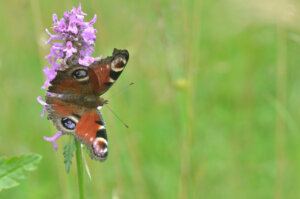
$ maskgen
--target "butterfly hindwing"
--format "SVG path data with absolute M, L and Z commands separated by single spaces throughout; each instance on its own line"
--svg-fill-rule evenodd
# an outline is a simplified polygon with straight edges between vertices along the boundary
M 76 140 L 84 144 L 90 151 L 92 158 L 98 160 L 103 161 L 107 158 L 108 152 L 108 143 L 105 125 L 105 123 L 100 112 L 96 109 L 89 109 L 79 106 L 72 104 L 66 103 L 58 98 L 54 97 L 47 97 L 47 102 L 52 104 L 47 105 L 47 110 L 49 114 L 47 119 L 51 119 L 58 130 L 65 134 L 70 134 L 74 136 Z
M 107 158 L 108 152 L 108 143 L 106 130 L 104 121 L 100 112 L 96 110 L 91 110 L 84 113 L 76 126 L 76 129 L 75 138 L 85 144 L 89 149 L 91 153 L 91 157 L 98 160 L 103 161 Z

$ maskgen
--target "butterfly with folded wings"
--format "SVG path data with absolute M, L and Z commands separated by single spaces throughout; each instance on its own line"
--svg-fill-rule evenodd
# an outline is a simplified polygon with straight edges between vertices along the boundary
M 50 83 L 46 97 L 48 115 L 48 119 L 52 120 L 57 129 L 64 134 L 70 134 L 74 136 L 76 140 L 82 143 L 90 150 L 91 158 L 96 160 L 103 161 L 108 157 L 108 143 L 105 123 L 99 109 L 108 102 L 99 96 L 105 93 L 113 84 L 118 78 L 124 69 L 129 59 L 129 54 L 127 50 L 122 50 L 114 49 L 112 56 L 106 58 L 96 62 L 87 67 L 77 64 L 69 66 L 68 68 L 62 71 L 58 70 L 55 78 Z

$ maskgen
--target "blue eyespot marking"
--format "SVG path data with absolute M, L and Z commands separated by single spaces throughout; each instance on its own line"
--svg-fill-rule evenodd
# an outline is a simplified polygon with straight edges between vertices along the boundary
M 76 124 L 75 122 L 68 118 L 62 118 L 62 120 L 61 120 L 64 127 L 68 129 L 73 130 L 75 128 Z

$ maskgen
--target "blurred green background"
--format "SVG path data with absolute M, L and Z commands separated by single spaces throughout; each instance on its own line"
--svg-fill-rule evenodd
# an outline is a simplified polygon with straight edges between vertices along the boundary
M 85 174 L 85 188 L 87 198 L 97 199 L 101 198 L 124 199 L 129 198 L 158 199 L 239 198 L 300 198 L 300 146 L 299 142 L 300 96 L 300 2 L 295 0 L 194 0 L 110 1 L 84 0 L 82 4 L 83 11 L 89 14 L 85 20 L 90 20 L 97 13 L 98 19 L 95 25 L 98 30 L 95 55 L 109 56 L 115 47 L 129 49 L 130 59 L 126 69 L 117 82 L 103 97 L 108 98 L 115 93 L 120 93 L 110 99 L 110 106 L 131 127 L 127 130 L 104 106 L 103 115 L 107 125 L 110 147 L 110 156 L 103 164 L 86 158 L 91 171 L 92 181 Z M 64 136 L 58 140 L 59 151 L 55 152 L 51 144 L 43 140 L 42 136 L 52 136 L 56 131 L 51 121 L 40 117 L 42 106 L 37 103 L 36 96 L 45 96 L 45 91 L 40 89 L 45 79 L 42 70 L 45 65 L 49 65 L 44 57 L 49 51 L 49 45 L 44 44 L 48 37 L 44 30 L 52 26 L 52 13 L 62 17 L 64 11 L 78 5 L 78 1 L 0 0 L 0 134 L 1 138 L 0 155 L 8 157 L 30 152 L 39 153 L 44 157 L 37 170 L 33 172 L 17 187 L 2 191 L 0 199 L 22 198 L 27 199 L 77 198 L 76 167 L 74 163 L 69 174 L 65 172 L 62 153 L 63 147 L 70 137 Z M 135 85 L 120 94 L 121 88 L 133 81 Z

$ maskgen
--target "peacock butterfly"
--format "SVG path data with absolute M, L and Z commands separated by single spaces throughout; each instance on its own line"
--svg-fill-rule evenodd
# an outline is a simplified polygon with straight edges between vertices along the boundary
M 91 158 L 97 160 L 104 161 L 108 155 L 108 143 L 105 123 L 99 110 L 107 101 L 100 97 L 99 96 L 106 92 L 118 78 L 124 69 L 129 59 L 129 54 L 127 50 L 122 50 L 114 49 L 112 56 L 106 58 L 96 62 L 87 67 L 77 64 L 71 65 L 66 69 L 62 71 L 56 71 L 57 75 L 50 83 L 46 97 L 46 109 L 48 112 L 48 119 L 52 121 L 58 130 L 62 132 L 62 134 L 69 134 L 74 135 L 75 139 L 83 144 L 90 150 Z

